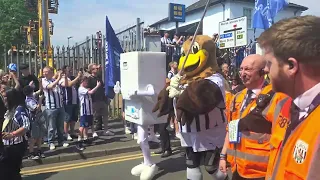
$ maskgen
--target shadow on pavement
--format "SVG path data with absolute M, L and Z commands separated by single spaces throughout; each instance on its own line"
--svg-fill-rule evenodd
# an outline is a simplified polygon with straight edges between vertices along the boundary
M 58 173 L 59 172 L 50 172 L 48 173 L 39 174 L 35 175 L 31 175 L 29 176 L 27 175 L 22 178 L 22 180 L 45 180 Z
M 169 173 L 173 173 L 181 171 L 185 171 L 186 170 L 185 159 L 184 157 L 179 157 L 175 158 L 171 158 L 163 160 L 157 164 L 160 170 L 158 174 L 152 179 L 155 180 Z
M 54 156 L 59 155 L 63 153 L 67 154 L 68 153 L 77 153 L 82 154 L 83 152 L 76 149 L 74 145 L 69 145 L 71 146 L 61 149 L 57 149 L 53 151 L 50 151 L 46 152 L 46 155 L 49 156 Z M 99 138 L 99 139 L 93 141 L 91 145 L 88 146 L 92 146 L 106 144 L 114 142 L 119 142 L 126 138 L 127 137 L 123 136 L 121 137 L 113 137 L 109 139 L 104 139 L 100 137 Z

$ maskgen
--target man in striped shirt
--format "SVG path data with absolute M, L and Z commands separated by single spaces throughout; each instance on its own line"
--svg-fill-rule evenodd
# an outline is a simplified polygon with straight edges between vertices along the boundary
M 62 69 L 63 73 L 65 74 L 62 78 L 59 83 L 61 85 L 62 89 L 63 96 L 63 100 L 65 111 L 68 115 L 69 116 L 65 119 L 64 126 L 64 131 L 68 141 L 71 141 L 73 136 L 75 135 L 74 131 L 75 123 L 77 122 L 78 118 L 78 96 L 76 84 L 78 83 L 82 75 L 81 70 L 78 74 L 77 77 L 72 76 L 71 68 L 68 66 L 64 66 Z M 69 126 L 70 128 L 70 135 L 69 132 Z
M 65 111 L 63 107 L 63 103 L 62 99 L 61 88 L 58 84 L 61 79 L 62 75 L 61 72 L 57 72 L 57 79 L 53 79 L 54 73 L 54 71 L 52 67 L 47 66 L 43 70 L 43 74 L 44 78 L 42 78 L 42 85 L 44 93 L 45 99 L 45 105 L 46 109 L 45 112 L 46 118 L 48 122 L 48 142 L 50 150 L 51 150 L 55 149 L 55 145 L 53 141 L 55 137 L 55 132 L 57 132 L 58 140 L 59 145 L 63 145 L 61 146 L 66 147 L 70 144 L 64 143 L 63 128 L 63 123 L 66 118 Z

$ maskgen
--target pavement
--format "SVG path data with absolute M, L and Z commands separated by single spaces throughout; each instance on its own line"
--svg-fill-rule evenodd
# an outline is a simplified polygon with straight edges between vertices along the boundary
M 109 129 L 116 134 L 113 136 L 109 136 L 103 135 L 103 132 L 100 132 L 99 137 L 93 141 L 92 145 L 86 147 L 85 151 L 79 151 L 75 148 L 75 144 L 76 140 L 71 141 L 69 147 L 58 147 L 54 150 L 49 150 L 48 146 L 44 144 L 46 158 L 38 160 L 34 160 L 24 159 L 21 167 L 29 167 L 49 164 L 65 162 L 73 161 L 78 160 L 84 160 L 92 158 L 96 158 L 98 157 L 105 158 L 105 156 L 117 155 L 118 154 L 132 152 L 141 150 L 136 140 L 133 140 L 131 134 L 125 134 L 122 120 L 110 120 L 109 125 Z M 180 146 L 180 141 L 176 140 L 172 140 L 171 143 L 172 147 Z M 159 147 L 159 145 L 151 142 L 151 149 L 155 149 Z
M 140 151 L 135 152 L 126 153 L 115 155 L 111 155 L 107 157 L 99 158 L 95 158 L 88 160 L 80 160 L 64 163 L 59 163 L 47 165 L 42 165 L 34 167 L 23 168 L 22 170 L 23 180 L 63 180 L 67 179 L 88 180 L 139 180 L 139 177 L 132 176 L 130 172 L 133 167 L 141 163 L 143 159 Z M 159 155 L 153 155 L 152 159 L 156 163 L 160 170 L 153 180 L 181 180 L 186 179 L 186 170 L 185 161 L 184 157 L 180 157 L 179 151 L 174 151 L 174 155 L 166 158 L 161 159 Z M 202 166 L 202 171 L 204 176 L 203 180 L 212 180 L 212 177 L 208 175 Z

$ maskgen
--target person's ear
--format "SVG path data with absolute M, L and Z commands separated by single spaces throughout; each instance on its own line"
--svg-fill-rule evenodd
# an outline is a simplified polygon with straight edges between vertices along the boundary
M 294 58 L 289 58 L 288 61 L 287 69 L 288 73 L 289 76 L 293 76 L 297 73 L 299 68 L 299 64 L 297 60 Z

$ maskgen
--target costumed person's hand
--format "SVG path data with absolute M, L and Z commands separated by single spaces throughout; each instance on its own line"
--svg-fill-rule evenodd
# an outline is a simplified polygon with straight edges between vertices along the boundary
M 219 164 L 219 170 L 226 175 L 227 175 L 227 173 L 226 160 L 224 159 L 220 159 Z
M 179 88 L 179 83 L 182 77 L 181 75 L 177 74 L 175 76 L 170 79 L 170 86 L 174 88 Z
M 178 97 L 182 94 L 183 90 L 179 88 L 175 88 L 171 86 L 169 86 L 165 89 L 168 91 L 169 91 L 169 98 L 173 98 Z
M 176 75 L 170 79 L 170 84 L 167 88 L 166 90 L 169 91 L 169 97 L 171 98 L 178 97 L 182 94 L 183 90 L 180 88 L 179 87 L 179 83 L 182 77 L 182 76 L 178 74 Z

